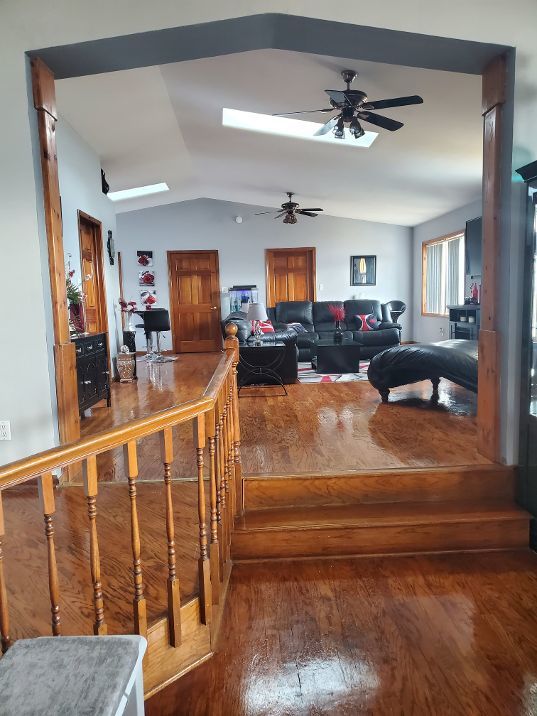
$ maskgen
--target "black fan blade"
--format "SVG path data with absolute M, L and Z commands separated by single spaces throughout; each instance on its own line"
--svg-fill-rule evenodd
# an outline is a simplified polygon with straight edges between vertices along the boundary
M 324 90 L 329 96 L 332 101 L 339 105 L 344 105 L 349 101 L 344 91 L 338 90 Z
M 254 214 L 254 216 L 261 215 L 270 214 L 277 210 L 270 210 L 272 211 L 259 212 Z
M 384 109 L 387 108 L 411 105 L 419 104 L 423 103 L 423 99 L 419 96 L 415 95 L 413 96 L 402 97 L 369 102 L 363 105 L 363 109 L 368 110 Z
M 367 111 L 368 112 L 360 112 L 356 114 L 361 120 L 390 131 L 396 131 L 405 125 L 401 122 Z
M 329 108 L 325 108 L 313 110 L 308 110 L 298 111 L 283 113 L 277 113 L 271 115 L 273 116 L 288 116 L 297 114 L 310 113 L 318 113 L 333 112 L 335 108 L 331 107 Z
M 320 208 L 308 208 L 310 207 L 306 208 L 300 209 L 300 211 L 305 212 L 307 211 L 312 212 L 320 212 L 324 210 Z
M 321 136 L 327 133 L 334 128 L 341 114 L 338 114 L 327 122 L 318 130 L 317 130 L 313 136 Z
M 305 215 L 311 217 L 315 217 L 318 215 L 315 213 L 310 212 L 312 211 L 302 210 L 297 210 L 296 213 L 303 215 Z
M 274 219 L 278 219 L 282 217 L 283 216 L 289 212 L 286 210 L 283 211 L 277 214 L 274 218 Z

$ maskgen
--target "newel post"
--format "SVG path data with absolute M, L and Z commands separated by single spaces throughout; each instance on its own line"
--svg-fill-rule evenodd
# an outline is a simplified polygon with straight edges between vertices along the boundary
M 237 375 L 237 368 L 239 361 L 239 342 L 236 336 L 239 328 L 233 323 L 228 323 L 225 329 L 226 333 L 225 346 L 226 353 L 233 356 L 232 398 L 233 426 L 234 433 L 233 438 L 234 472 L 236 493 L 239 495 L 239 507 L 241 515 L 244 511 L 244 498 L 240 444 L 241 446 L 239 403 L 238 398 Z

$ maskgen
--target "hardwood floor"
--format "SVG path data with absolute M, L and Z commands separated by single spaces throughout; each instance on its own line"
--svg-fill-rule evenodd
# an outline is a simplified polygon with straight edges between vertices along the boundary
M 216 656 L 146 702 L 147 716 L 181 715 L 196 716 L 325 715 L 412 716 L 527 716 L 537 713 L 536 677 L 537 673 L 537 556 L 531 552 L 425 557 L 410 557 L 271 563 L 235 566 Z
M 5 491 L 3 497 L 6 531 L 3 547 L 12 638 L 50 635 L 50 608 L 48 596 L 47 555 L 43 519 L 35 486 L 20 486 Z M 81 487 L 71 486 L 55 490 L 56 514 L 53 520 L 60 589 L 60 615 L 63 634 L 91 634 L 93 620 L 88 530 L 87 504 Z M 109 633 L 132 633 L 133 624 L 132 603 L 133 591 L 128 488 L 123 484 L 100 485 L 97 500 L 97 526 L 99 541 L 105 617 Z M 164 615 L 167 602 L 167 552 L 164 488 L 161 484 L 138 484 L 138 506 L 141 540 L 141 555 L 144 585 L 149 620 Z M 197 484 L 189 482 L 176 483 L 173 487 L 178 572 L 182 603 L 198 592 L 198 559 L 199 553 L 197 499 Z
M 240 398 L 243 473 L 247 475 L 266 474 L 278 475 L 295 474 L 332 473 L 336 471 L 481 464 L 489 462 L 476 452 L 476 395 L 444 380 L 440 385 L 440 402 L 436 405 L 430 402 L 431 384 L 427 382 L 392 390 L 389 404 L 382 404 L 379 395 L 367 382 L 320 384 L 297 384 L 288 386 L 288 397 L 281 396 L 272 388 L 254 388 L 244 392 Z M 86 435 L 172 405 L 199 395 L 205 387 L 219 358 L 219 354 L 180 355 L 176 362 L 161 365 L 157 380 L 150 381 L 146 362 L 138 361 L 140 377 L 137 383 L 129 385 L 115 383 L 112 387 L 112 408 L 94 408 L 92 417 L 82 420 L 82 433 Z M 195 461 L 190 428 L 182 425 L 175 433 L 175 461 L 171 471 L 174 478 L 195 476 Z M 140 450 L 140 480 L 155 480 L 155 469 L 160 470 L 158 438 L 145 439 Z M 118 453 L 99 457 L 99 479 L 107 481 L 124 480 L 122 456 Z

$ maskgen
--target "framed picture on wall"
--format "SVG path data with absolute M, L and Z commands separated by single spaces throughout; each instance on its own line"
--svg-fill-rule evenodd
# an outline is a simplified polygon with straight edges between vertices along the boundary
M 137 262 L 139 266 L 144 267 L 149 267 L 153 266 L 153 251 L 138 250 L 137 253 Z
M 372 286 L 376 285 L 376 255 L 363 255 L 359 256 L 351 256 L 350 275 L 350 282 L 351 286 Z
M 145 270 L 139 272 L 139 286 L 155 286 L 155 272 L 152 270 Z
M 140 290 L 140 301 L 143 305 L 143 309 L 149 309 L 155 305 L 157 301 L 156 291 L 151 289 L 147 290 Z

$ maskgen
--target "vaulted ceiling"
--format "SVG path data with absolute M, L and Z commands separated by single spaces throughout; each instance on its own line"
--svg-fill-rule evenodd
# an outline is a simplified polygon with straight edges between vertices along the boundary
M 323 207 L 326 214 L 412 226 L 456 208 L 481 196 L 482 151 L 479 76 L 421 69 L 274 50 L 261 50 L 220 57 L 57 81 L 59 115 L 67 120 L 99 155 L 113 191 L 165 181 L 172 191 L 116 204 L 118 212 L 200 197 L 220 199 L 273 208 L 283 203 L 285 191 L 296 191 L 299 203 Z M 343 87 L 339 72 L 347 67 L 360 73 L 353 86 L 366 92 L 371 100 L 413 94 L 422 95 L 425 104 L 381 111 L 406 125 L 394 134 L 383 129 L 369 150 L 321 143 L 222 127 L 222 107 L 268 114 L 327 106 L 323 89 Z M 300 118 L 323 123 L 328 115 L 306 114 Z

